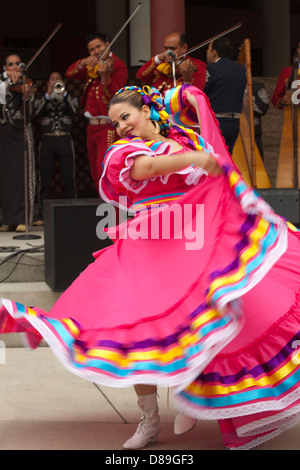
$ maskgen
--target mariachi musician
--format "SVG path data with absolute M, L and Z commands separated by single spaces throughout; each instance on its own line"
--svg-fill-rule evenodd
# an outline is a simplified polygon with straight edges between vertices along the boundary
M 293 70 L 293 65 L 282 69 L 279 77 L 272 97 L 272 101 L 273 105 L 279 109 L 284 109 L 284 106 L 291 104 L 293 90 L 290 89 L 291 78 Z M 299 40 L 295 53 L 295 58 L 300 60 L 300 42 Z
M 5 85 L 5 89 L 0 102 L 0 174 L 1 200 L 3 219 L 0 231 L 12 231 L 25 232 L 27 219 L 24 212 L 27 208 L 25 201 L 25 147 L 27 151 L 27 186 L 26 190 L 28 195 L 28 223 L 32 223 L 35 193 L 35 166 L 33 137 L 30 119 L 34 97 L 34 92 L 31 80 L 24 77 L 20 56 L 16 54 L 11 54 L 6 57 L 3 72 L 0 78 Z M 26 136 L 26 148 L 23 142 Z M 24 109 L 26 116 L 24 121 Z
M 97 189 L 102 172 L 102 163 L 105 152 L 117 138 L 115 131 L 110 122 L 107 111 L 107 107 L 112 96 L 122 87 L 126 85 L 128 74 L 128 70 L 126 64 L 121 60 L 110 50 L 109 43 L 103 35 L 96 33 L 87 37 L 87 47 L 89 55 L 85 58 L 78 60 L 69 67 L 66 72 L 66 77 L 70 79 L 78 79 L 85 82 L 85 86 L 82 101 L 84 108 L 84 113 L 88 123 L 87 128 L 87 149 L 89 158 L 91 175 Z
M 184 55 L 188 49 L 187 43 L 185 35 L 176 31 L 170 33 L 165 37 L 164 44 L 164 51 L 153 57 L 140 68 L 137 73 L 137 79 L 144 84 L 150 85 L 158 89 L 163 96 L 166 91 L 174 86 L 174 80 L 172 66 L 172 60 Z M 203 90 L 206 80 L 206 64 L 202 61 L 186 55 L 183 60 L 176 62 L 176 85 L 180 85 L 184 83 L 193 85 Z
M 282 139 L 280 152 L 276 183 L 278 187 L 293 187 L 298 188 L 299 184 L 298 155 L 299 152 L 298 147 L 299 122 L 298 113 L 299 108 L 297 100 L 298 100 L 299 86 L 298 86 L 300 75 L 300 42 L 299 40 L 291 66 L 282 69 L 275 88 L 272 98 L 273 105 L 279 109 L 284 111 L 282 133 L 283 139 Z M 296 101 L 292 98 L 295 91 L 297 91 L 297 96 Z M 288 175 L 293 175 L 293 179 Z M 296 85 L 297 90 L 293 87 Z

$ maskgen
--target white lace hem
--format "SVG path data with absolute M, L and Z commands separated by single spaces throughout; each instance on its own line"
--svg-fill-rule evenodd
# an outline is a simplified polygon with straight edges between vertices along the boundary
M 209 408 L 194 406 L 190 404 L 189 400 L 181 395 L 174 395 L 178 410 L 182 413 L 197 419 L 206 420 L 218 420 L 236 418 L 243 416 L 257 414 L 270 411 L 282 411 L 282 414 L 276 414 L 276 419 L 269 417 L 254 421 L 251 423 L 239 428 L 242 436 L 248 435 L 257 434 L 258 422 L 263 430 L 259 430 L 259 432 L 264 432 L 268 430 L 274 429 L 274 422 L 281 421 L 282 417 L 286 418 L 292 414 L 295 414 L 295 410 L 300 411 L 300 404 L 291 410 L 284 410 L 300 399 L 300 389 L 298 389 L 283 398 L 279 399 L 274 396 L 274 401 L 267 400 L 257 403 L 237 406 L 234 408 L 230 407 L 221 409 L 217 408 Z

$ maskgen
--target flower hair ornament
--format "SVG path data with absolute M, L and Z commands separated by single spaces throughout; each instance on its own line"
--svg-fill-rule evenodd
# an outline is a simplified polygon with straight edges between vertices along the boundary
M 143 86 L 142 88 L 135 86 L 127 86 L 120 89 L 116 94 L 117 95 L 125 91 L 130 90 L 136 91 L 136 92 L 141 94 L 144 104 L 150 108 L 150 119 L 155 122 L 159 123 L 160 130 L 162 135 L 167 136 L 169 133 L 170 128 L 169 115 L 166 111 L 164 103 L 162 96 L 156 88 L 147 86 Z

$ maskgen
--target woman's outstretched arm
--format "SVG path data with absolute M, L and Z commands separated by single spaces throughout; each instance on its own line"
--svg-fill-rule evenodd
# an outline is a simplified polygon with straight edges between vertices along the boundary
M 180 154 L 168 155 L 159 155 L 155 157 L 147 156 L 140 156 L 136 158 L 131 169 L 131 177 L 136 180 L 142 180 L 158 176 L 163 176 L 177 172 L 191 165 L 198 167 L 200 167 L 208 172 L 212 176 L 219 176 L 222 172 L 216 158 L 209 153 L 204 151 L 191 151 Z

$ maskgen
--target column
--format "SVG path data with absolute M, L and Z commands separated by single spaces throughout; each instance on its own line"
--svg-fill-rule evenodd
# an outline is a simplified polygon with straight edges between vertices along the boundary
M 147 61 L 151 56 L 151 43 L 150 20 L 150 0 L 142 0 L 142 4 L 137 12 L 133 17 L 130 23 L 130 66 L 141 66 L 144 64 L 139 61 Z M 138 4 L 137 0 L 130 0 L 130 15 L 133 13 Z
M 275 77 L 279 76 L 281 69 L 286 66 L 289 66 L 291 62 L 290 51 L 290 44 L 291 40 L 290 35 L 290 0 L 263 0 L 262 8 L 263 20 L 263 75 L 266 77 Z
M 177 30 L 185 34 L 185 0 L 150 0 L 150 9 L 151 31 L 151 56 L 152 56 L 162 51 L 165 37 L 169 32 Z
M 126 1 L 112 0 L 102 2 L 98 0 L 96 3 L 96 23 L 97 31 L 102 34 L 107 34 L 109 41 L 112 41 L 122 27 L 126 20 Z M 126 42 L 128 30 L 124 30 L 112 46 L 112 51 L 119 57 L 126 62 L 127 60 L 127 42 Z

